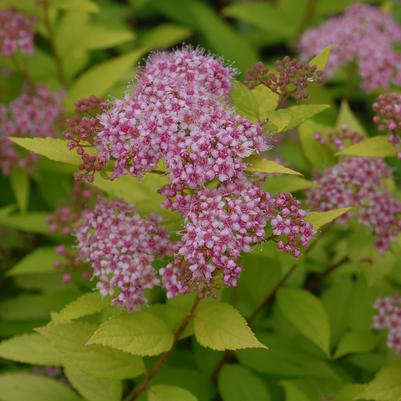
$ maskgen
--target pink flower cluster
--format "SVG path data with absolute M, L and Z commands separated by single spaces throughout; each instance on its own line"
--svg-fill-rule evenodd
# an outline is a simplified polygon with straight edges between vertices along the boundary
M 308 191 L 309 201 L 313 209 L 324 211 L 344 207 L 353 207 L 353 209 L 339 218 L 339 222 L 344 224 L 353 218 L 370 229 L 376 236 L 375 246 L 382 252 L 387 250 L 391 242 L 401 231 L 401 203 L 392 195 L 385 190 L 383 179 L 392 177 L 392 172 L 382 159 L 372 158 L 356 158 L 346 157 L 337 164 L 328 168 L 316 178 L 316 182 L 319 186 Z M 357 134 L 345 129 L 345 135 L 337 134 L 331 134 L 331 139 L 340 149 L 343 145 L 345 140 L 357 141 Z M 320 133 L 316 136 L 321 143 L 328 143 L 328 139 L 324 140 Z
M 358 143 L 365 138 L 364 136 L 358 132 L 350 130 L 346 125 L 337 130 L 333 130 L 329 131 L 325 134 L 318 132 L 314 135 L 316 140 L 323 145 L 333 145 L 338 150 L 343 150 L 347 146 Z
M 33 39 L 34 41 L 34 31 L 33 26 L 34 20 L 25 15 L 24 15 L 13 9 L 9 8 L 8 9 L 0 10 L 0 52 L 4 57 L 8 57 L 19 51 L 24 54 L 29 55 L 33 54 L 34 50 Z
M 271 90 L 281 96 L 282 99 L 293 95 L 298 102 L 308 97 L 306 89 L 310 83 L 322 83 L 322 73 L 318 71 L 316 66 L 305 64 L 296 59 L 286 56 L 282 60 L 275 61 L 275 72 L 269 72 L 268 68 L 263 63 L 259 62 L 247 71 L 247 80 L 249 88 L 253 88 L 260 84 L 267 86 Z
M 81 225 L 76 229 L 76 236 L 78 241 L 79 255 L 82 260 L 90 262 L 93 269 L 93 276 L 98 279 L 97 287 L 103 296 L 112 295 L 114 304 L 132 310 L 136 310 L 146 302 L 144 290 L 156 286 L 159 282 L 156 271 L 152 265 L 155 257 L 162 257 L 170 253 L 171 245 L 166 233 L 160 226 L 160 219 L 152 215 L 145 219 L 141 218 L 135 208 L 120 200 L 109 202 L 104 200 L 99 202 L 93 211 L 85 211 Z
M 330 74 L 348 62 L 355 62 L 358 66 L 362 89 L 366 91 L 371 91 L 378 88 L 387 88 L 392 83 L 401 84 L 401 55 L 393 49 L 393 45 L 401 42 L 401 27 L 387 14 L 375 7 L 363 4 L 354 4 L 347 8 L 343 16 L 334 16 L 320 27 L 306 31 L 300 41 L 299 48 L 303 59 L 307 60 L 319 53 L 327 46 L 331 44 L 332 48 L 329 62 L 325 73 Z
M 390 297 L 378 298 L 373 307 L 378 311 L 374 318 L 373 327 L 380 330 L 388 330 L 387 343 L 388 347 L 395 350 L 397 354 L 401 355 L 401 298 L 398 294 Z
M 164 193 L 170 196 L 167 201 L 172 208 L 180 211 L 186 218 L 186 231 L 178 243 L 174 260 L 160 271 L 168 297 L 174 297 L 179 293 L 211 287 L 216 281 L 216 277 L 220 277 L 226 286 L 235 286 L 242 269 L 236 262 L 242 252 L 249 252 L 252 246 L 265 240 L 265 229 L 268 220 L 271 224 L 272 234 L 270 238 L 276 242 L 278 248 L 297 257 L 301 255 L 300 249 L 306 247 L 315 233 L 312 226 L 304 220 L 306 213 L 300 209 L 300 203 L 289 194 L 280 194 L 275 198 L 263 191 L 259 185 L 243 179 L 239 179 L 222 184 L 216 189 L 202 189 L 194 195 L 174 194 L 171 188 L 164 188 Z
M 77 254 L 74 249 L 70 249 L 61 245 L 56 247 L 56 254 L 60 256 L 60 259 L 56 259 L 53 264 L 54 268 L 62 273 L 61 279 L 65 284 L 72 282 L 74 278 L 77 279 L 78 277 L 83 280 L 86 281 L 90 279 L 90 273 L 87 266 L 83 265 L 81 261 L 77 258 Z
M 377 125 L 380 132 L 385 132 L 389 133 L 388 139 L 396 148 L 400 150 L 397 154 L 398 159 L 401 159 L 401 138 L 400 140 L 401 132 L 401 93 L 391 92 L 379 96 L 376 102 L 372 106 L 374 113 L 373 121 Z
M 18 167 L 30 169 L 34 167 L 34 162 L 37 157 L 30 153 L 26 156 L 22 156 L 17 148 L 7 137 L 10 136 L 33 136 L 37 137 L 56 136 L 56 126 L 60 120 L 62 109 L 62 93 L 58 92 L 52 92 L 45 86 L 38 86 L 34 88 L 26 87 L 19 97 L 7 105 L 0 105 L 0 168 L 4 175 L 8 175 L 13 167 Z
M 154 54 L 140 71 L 136 83 L 124 99 L 115 101 L 112 107 L 99 118 L 104 128 L 96 138 L 99 155 L 102 159 L 115 161 L 113 177 L 128 173 L 138 177 L 155 168 L 161 158 L 165 159 L 168 169 L 168 176 L 173 184 L 183 184 L 190 188 L 195 188 L 215 179 L 223 182 L 238 175 L 247 167 L 243 159 L 255 152 L 260 152 L 267 148 L 261 127 L 234 113 L 228 101 L 233 71 L 223 65 L 221 61 L 205 54 L 200 50 L 184 48 L 179 50 Z

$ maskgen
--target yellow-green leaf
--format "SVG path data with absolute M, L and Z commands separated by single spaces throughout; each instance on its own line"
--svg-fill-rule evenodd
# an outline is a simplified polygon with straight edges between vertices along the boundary
M 386 157 L 395 156 L 398 152 L 396 148 L 390 143 L 388 141 L 387 137 L 383 136 L 378 136 L 374 137 L 368 138 L 356 144 L 350 146 L 337 153 L 337 155 L 345 156 L 362 157 Z
M 90 293 L 84 294 L 65 306 L 61 311 L 54 315 L 53 321 L 57 323 L 71 320 L 76 319 L 93 314 L 101 311 L 109 305 L 105 300 L 103 300 L 99 292 L 92 292 Z
M 326 47 L 318 54 L 310 60 L 308 64 L 312 66 L 316 66 L 318 71 L 323 71 L 326 67 L 330 57 L 332 46 L 331 44 Z
M 351 110 L 347 101 L 343 100 L 341 104 L 340 111 L 337 119 L 336 126 L 337 130 L 343 126 L 347 126 L 350 130 L 358 132 L 366 136 L 366 131 Z
M 31 138 L 9 137 L 13 142 L 26 149 L 32 152 L 46 157 L 51 160 L 74 165 L 78 165 L 82 163 L 81 157 L 78 156 L 75 151 L 68 150 L 67 145 L 67 141 L 62 139 L 48 137 L 46 138 Z M 93 150 L 87 149 L 88 153 L 92 154 L 96 153 L 94 149 Z
M 352 209 L 352 207 L 345 207 L 347 208 L 342 208 L 330 210 L 331 211 L 321 212 L 309 212 L 307 216 L 306 215 L 306 219 L 316 230 L 325 225 L 331 222 L 337 218 L 348 212 L 348 211 Z
M 44 365 L 61 366 L 61 359 L 58 352 L 54 349 L 44 337 L 36 333 L 32 333 L 30 334 L 23 334 L 1 342 L 0 345 L 0 357 L 6 359 L 22 363 L 37 365 Z
M 197 401 L 197 398 L 187 390 L 181 388 L 176 386 L 164 385 L 154 385 L 149 389 L 148 394 L 148 401 Z
M 278 193 L 279 192 L 295 192 L 307 189 L 314 188 L 318 187 L 318 185 L 312 181 L 303 178 L 298 176 L 292 175 L 281 175 L 279 176 L 273 176 L 268 178 L 263 184 L 263 189 L 268 192 Z
M 267 117 L 268 113 L 269 112 L 276 109 L 279 101 L 279 95 L 271 91 L 267 86 L 263 85 L 259 85 L 250 91 L 255 99 L 257 104 L 258 120 L 261 120 Z
M 235 308 L 228 304 L 222 303 L 216 300 L 205 300 L 200 306 L 196 312 L 194 320 L 194 326 L 195 336 L 197 340 L 202 346 L 221 351 L 226 350 L 233 350 L 249 348 L 266 348 L 266 346 L 259 341 L 257 339 L 245 320 Z
M 142 311 L 134 313 L 127 313 L 112 317 L 105 322 L 100 326 L 89 340 L 87 344 L 99 344 L 136 355 L 145 356 L 156 355 L 169 350 L 173 343 L 173 334 L 168 326 L 159 318 L 155 315 L 147 311 Z
M 78 77 L 78 78 L 71 87 L 65 101 L 65 105 L 68 110 L 72 110 L 76 101 L 82 98 L 88 97 L 92 95 L 101 96 L 107 93 L 117 82 L 121 78 L 128 72 L 135 62 L 137 62 L 144 53 L 144 49 L 138 49 L 127 54 L 113 58 L 96 65 Z
M 46 222 L 47 213 L 39 212 L 33 212 L 31 213 L 24 213 L 2 216 L 0 216 L 0 224 L 9 227 L 19 230 L 27 232 L 39 233 L 44 234 L 49 234 L 49 228 Z
M 50 0 L 50 4 L 55 7 L 64 10 L 73 10 L 86 12 L 95 13 L 99 12 L 99 8 L 98 6 L 94 1 L 90 0 Z
M 345 334 L 341 339 L 337 347 L 334 357 L 339 358 L 343 356 L 348 354 L 365 353 L 372 351 L 376 346 L 378 344 L 379 338 L 370 332 L 366 331 L 352 331 Z
M 300 172 L 290 169 L 275 162 L 267 159 L 262 156 L 253 155 L 244 160 L 248 163 L 247 171 L 251 172 L 255 172 L 277 174 L 286 174 L 302 176 Z

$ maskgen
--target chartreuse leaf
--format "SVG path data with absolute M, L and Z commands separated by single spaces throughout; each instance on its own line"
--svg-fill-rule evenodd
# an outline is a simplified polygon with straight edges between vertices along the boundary
M 397 153 L 397 149 L 393 145 L 389 143 L 387 137 L 383 136 L 378 136 L 374 137 L 368 138 L 356 144 L 350 146 L 337 153 L 337 155 L 345 156 L 364 157 L 386 157 L 395 156 Z
M 48 137 L 46 138 L 31 138 L 9 137 L 13 142 L 26 149 L 32 152 L 48 158 L 49 159 L 60 162 L 74 165 L 78 165 L 82 163 L 81 158 L 77 155 L 75 151 L 69 151 L 67 147 L 67 141 L 62 139 Z M 88 153 L 94 153 L 95 151 L 92 152 L 87 148 Z
M 269 394 L 263 381 L 254 374 L 248 369 L 239 365 L 225 365 L 219 374 L 218 381 L 219 392 L 223 401 L 270 401 L 271 399 Z
M 202 346 L 217 350 L 232 350 L 248 348 L 266 348 L 265 345 L 259 342 L 247 324 L 245 320 L 235 308 L 230 305 L 214 300 L 208 300 L 203 302 L 195 313 L 194 324 L 195 337 Z
M 29 274 L 39 274 L 43 273 L 54 272 L 54 262 L 58 259 L 60 259 L 60 256 L 56 254 L 54 247 L 44 247 L 42 248 L 38 248 L 33 251 L 27 255 L 20 261 L 9 270 L 7 274 L 10 276 L 13 276 Z
M 163 320 L 148 311 L 142 311 L 131 314 L 127 313 L 112 317 L 100 326 L 89 340 L 87 344 L 99 344 L 130 353 L 135 355 L 146 356 L 157 355 L 170 349 L 173 343 L 173 333 Z
M 197 401 L 197 398 L 187 390 L 183 389 L 179 387 L 167 385 L 154 385 L 149 389 L 148 394 L 148 401 Z
M 49 228 L 46 222 L 47 213 L 37 212 L 30 213 L 23 213 L 11 215 L 3 216 L 0 217 L 0 224 L 4 226 L 13 228 L 18 230 L 35 233 L 45 234 L 49 234 Z
M 58 323 L 80 318 L 86 316 L 96 313 L 101 311 L 109 305 L 105 300 L 103 300 L 99 292 L 92 292 L 83 295 L 78 298 L 65 306 L 64 308 L 53 317 L 53 321 Z
M 330 57 L 332 46 L 331 44 L 326 47 L 318 54 L 310 60 L 308 64 L 312 66 L 316 66 L 318 71 L 323 71 L 326 67 Z
M 232 90 L 230 96 L 238 113 L 252 121 L 256 122 L 266 118 L 269 112 L 273 110 L 278 106 L 279 96 L 264 85 L 259 85 L 252 90 L 242 83 L 238 81 L 234 81 Z
M 181 42 L 190 36 L 192 32 L 188 27 L 170 23 L 160 24 L 155 26 L 145 35 L 140 44 L 142 48 L 149 50 L 156 48 L 167 48 L 177 43 Z
M 85 98 L 92 95 L 99 96 L 103 95 L 115 85 L 120 78 L 126 74 L 133 65 L 144 53 L 144 49 L 138 49 L 131 52 L 111 59 L 98 64 L 93 67 L 78 77 L 71 87 L 65 101 L 65 105 L 68 110 L 72 110 L 76 101 L 81 98 Z
M 46 377 L 33 374 L 19 372 L 17 373 L 5 373 L 0 375 L 0 397 L 1 401 L 76 401 L 80 401 L 81 400 L 71 388 L 59 382 Z
M 287 288 L 281 288 L 277 295 L 277 302 L 280 309 L 283 314 L 294 326 L 297 330 L 323 350 L 328 356 L 330 353 L 329 347 L 330 343 L 330 327 L 328 317 L 323 305 L 319 298 L 304 290 Z
M 97 13 L 99 10 L 99 8 L 95 1 L 89 0 L 67 0 L 69 1 L 61 0 L 50 0 L 50 4 L 57 8 L 64 10 L 73 10 L 93 13 Z
M 26 212 L 28 204 L 29 196 L 29 176 L 27 171 L 20 168 L 13 168 L 10 175 L 10 180 L 13 191 L 19 208 L 21 212 Z
M 119 380 L 107 378 L 101 378 L 90 375 L 87 374 L 75 367 L 65 366 L 64 372 L 67 378 L 74 388 L 88 401 L 120 401 L 122 393 L 122 382 Z
M 268 178 L 263 184 L 263 189 L 268 192 L 295 192 L 307 189 L 319 187 L 317 184 L 304 178 L 293 175 L 281 175 L 279 176 L 273 176 Z
M 144 372 L 144 366 L 142 358 L 120 351 L 98 345 L 88 345 L 87 342 L 96 330 L 96 326 L 82 322 L 68 322 L 70 323 L 51 324 L 36 330 L 47 339 L 50 343 L 60 354 L 64 366 L 74 367 L 81 370 L 85 373 L 94 376 L 115 379 L 121 379 L 134 377 Z
M 399 364 L 398 366 L 386 367 L 380 370 L 372 381 L 368 383 L 364 390 L 355 397 L 355 400 L 359 400 L 388 401 L 399 401 L 401 397 L 401 367 Z
M 275 134 L 292 129 L 296 127 L 305 121 L 311 118 L 317 114 L 325 110 L 331 106 L 328 105 L 310 104 L 312 105 L 296 105 L 285 109 L 281 109 L 267 112 L 266 117 L 268 118 L 270 131 Z
M 280 382 L 284 388 L 285 390 L 286 397 L 285 398 L 286 401 L 311 401 L 306 394 L 293 383 L 292 382 L 287 380 L 284 380 Z
M 348 211 L 352 209 L 352 207 L 345 207 L 347 208 L 342 208 L 330 210 L 331 211 L 321 212 L 309 212 L 307 216 L 306 217 L 306 221 L 313 225 L 313 226 L 316 230 L 329 223 L 333 221 L 337 218 L 348 212 Z
M 379 338 L 370 332 L 363 332 L 353 331 L 345 334 L 341 339 L 337 347 L 334 357 L 339 358 L 345 355 L 349 354 L 364 353 L 372 351 L 378 344 Z
M 345 126 L 351 130 L 358 132 L 366 136 L 366 131 L 351 110 L 347 101 L 343 100 L 341 104 L 340 110 L 338 116 L 336 124 L 336 128 L 338 129 Z
M 54 349 L 44 337 L 36 333 L 30 334 L 23 334 L 4 341 L 0 342 L 0 357 L 6 359 L 14 361 L 36 365 L 44 365 L 61 366 L 61 359 L 58 352 Z
M 251 172 L 255 172 L 281 174 L 290 174 L 302 176 L 302 174 L 296 171 L 283 166 L 273 161 L 269 160 L 262 156 L 257 155 L 253 155 L 245 159 L 245 162 L 248 163 L 247 171 Z
M 346 401 L 352 401 L 357 400 L 358 395 L 362 392 L 365 386 L 365 385 L 361 384 L 351 383 L 344 386 L 338 391 L 337 390 L 336 396 L 339 400 Z

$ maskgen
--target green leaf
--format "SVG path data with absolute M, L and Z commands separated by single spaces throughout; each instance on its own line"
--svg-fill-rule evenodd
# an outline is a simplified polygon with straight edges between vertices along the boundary
M 99 329 L 95 332 L 88 342 L 88 344 L 99 344 L 110 347 L 136 355 L 145 356 L 157 355 L 170 349 L 173 343 L 173 334 L 168 326 L 158 317 L 146 311 L 142 311 L 134 313 L 127 313 L 117 316 L 112 317 L 101 325 Z
M 218 378 L 218 382 L 219 392 L 223 401 L 271 401 L 264 382 L 246 368 L 239 365 L 226 365 L 222 369 Z
M 331 44 L 326 47 L 317 55 L 310 60 L 308 64 L 312 66 L 316 66 L 318 71 L 324 71 L 326 67 L 330 57 L 332 46 Z
M 36 365 L 44 365 L 61 366 L 61 360 L 58 353 L 48 342 L 48 341 L 38 334 L 33 333 L 31 334 L 23 334 L 1 342 L 0 345 L 0 357 L 6 359 L 18 362 Z
M 327 314 L 320 299 L 305 290 L 285 288 L 278 290 L 277 298 L 277 302 L 280 309 L 283 314 L 294 326 L 297 330 L 323 350 L 328 356 L 330 353 L 329 347 L 330 343 L 330 327 Z
M 265 345 L 259 342 L 247 324 L 245 320 L 236 309 L 230 305 L 214 300 L 209 300 L 201 303 L 195 315 L 194 323 L 195 337 L 202 346 L 217 350 L 232 350 L 248 348 L 266 348 Z
M 340 109 L 336 124 L 336 128 L 338 129 L 344 126 L 348 127 L 350 130 L 355 131 L 362 134 L 366 136 L 366 131 L 351 110 L 347 101 L 343 99 Z
M 5 373 L 0 375 L 0 397 L 2 401 L 80 401 L 80 398 L 66 385 L 54 380 L 42 376 L 26 373 L 18 372 L 20 373 Z
M 302 174 L 296 171 L 283 166 L 273 161 L 269 160 L 262 156 L 254 155 L 245 159 L 245 162 L 249 165 L 246 170 L 250 172 L 256 172 L 278 174 L 284 174 L 297 175 L 302 176 Z
M 61 258 L 60 255 L 57 255 L 54 247 L 45 247 L 41 248 L 37 248 L 32 252 L 28 254 L 8 271 L 7 275 L 11 276 L 15 276 L 29 274 L 38 274 L 51 272 L 55 272 L 54 265 L 55 261 Z
M 99 12 L 99 8 L 97 4 L 93 1 L 89 0 L 67 0 L 69 1 L 61 0 L 50 0 L 50 4 L 55 7 L 64 10 L 74 10 L 86 12 L 95 13 Z
M 19 208 L 21 212 L 26 212 L 28 204 L 29 198 L 29 176 L 27 171 L 19 168 L 13 168 L 10 175 L 10 180 L 13 191 Z
M 339 358 L 345 355 L 349 354 L 362 353 L 366 353 L 371 351 L 378 345 L 379 338 L 369 332 L 348 332 L 342 337 L 340 342 L 337 347 L 334 357 Z
M 280 382 L 284 388 L 286 396 L 285 400 L 288 401 L 311 401 L 309 397 L 293 383 L 292 382 L 287 380 L 284 380 Z
M 269 344 L 269 350 L 251 349 L 237 351 L 235 354 L 241 363 L 255 371 L 263 374 L 288 377 L 305 377 L 330 380 L 339 380 L 338 376 L 328 363 L 316 356 L 316 353 L 308 353 L 298 345 L 297 338 L 287 338 L 282 335 L 262 333 L 258 334 L 258 338 L 265 344 Z
M 68 304 L 59 312 L 52 318 L 54 322 L 58 323 L 80 318 L 86 316 L 96 313 L 101 311 L 108 306 L 107 302 L 103 300 L 99 292 L 98 291 L 85 294 Z
M 306 221 L 307 221 L 314 226 L 313 227 L 317 230 L 321 228 L 323 226 L 333 221 L 337 218 L 348 212 L 348 211 L 352 209 L 352 207 L 345 207 L 347 208 L 342 208 L 330 210 L 331 211 L 321 212 L 309 212 L 307 216 L 306 217 Z
M 227 6 L 223 11 L 223 14 L 229 17 L 236 18 L 249 23 L 255 26 L 265 32 L 271 33 L 282 38 L 288 39 L 296 36 L 297 32 L 297 28 L 279 8 L 273 5 L 258 3 L 249 4 L 243 3 Z
M 48 215 L 48 213 L 36 212 L 30 213 L 22 213 L 15 215 L 0 216 L 0 224 L 4 226 L 10 227 L 22 231 L 43 234 L 49 234 L 49 228 L 46 222 L 46 218 Z
M 65 100 L 65 105 L 68 110 L 73 110 L 75 102 L 80 99 L 88 97 L 92 95 L 101 96 L 107 93 L 117 82 L 121 78 L 128 72 L 135 62 L 137 62 L 144 53 L 144 49 L 139 49 L 123 55 L 116 57 L 98 64 L 93 67 L 79 76 L 77 80 L 73 83 Z
M 312 120 L 308 120 L 301 124 L 298 129 L 300 139 L 304 154 L 309 161 L 316 170 L 322 170 L 331 164 L 334 164 L 336 161 L 332 153 L 328 147 L 321 144 L 315 139 L 315 132 L 326 132 L 330 130 L 330 127 L 324 125 L 318 124 Z
M 297 176 L 291 175 L 286 175 L 284 176 L 273 176 L 268 178 L 263 184 L 263 189 L 268 192 L 294 192 L 301 191 L 306 189 L 315 188 L 319 185 L 313 182 Z
M 197 401 L 196 397 L 188 391 L 179 387 L 166 385 L 154 385 L 149 389 L 148 394 L 148 401 Z
M 122 394 L 122 385 L 121 381 L 114 379 L 101 378 L 89 375 L 75 367 L 67 366 L 64 370 L 65 375 L 74 388 L 88 401 L 120 401 Z
M 397 153 L 397 149 L 390 143 L 388 141 L 387 137 L 383 136 L 378 136 L 374 137 L 368 138 L 356 144 L 350 146 L 337 153 L 337 155 L 345 156 L 362 157 L 386 157 L 395 156 Z
M 269 111 L 275 110 L 279 102 L 279 95 L 270 90 L 267 86 L 263 85 L 259 85 L 250 91 L 255 99 L 256 99 L 258 115 L 258 120 L 261 120 L 267 117 Z
M 380 370 L 372 381 L 368 383 L 364 390 L 359 394 L 355 398 L 355 400 L 363 399 L 377 401 L 399 401 L 401 397 L 401 366 L 395 366 L 393 367 L 386 367 Z
M 84 373 L 98 377 L 117 379 L 132 378 L 144 372 L 144 366 L 142 358 L 120 351 L 98 345 L 87 345 L 87 342 L 96 330 L 96 326 L 82 322 L 69 322 L 71 323 L 53 324 L 37 329 L 37 331 L 47 339 L 60 354 L 64 366 L 74 367 L 83 371 Z
M 81 157 L 77 155 L 75 151 L 68 150 L 67 145 L 67 140 L 49 137 L 45 138 L 30 138 L 10 137 L 11 140 L 20 146 L 32 152 L 46 157 L 51 160 L 74 165 L 80 165 L 82 161 Z M 87 149 L 88 153 L 95 154 L 95 150 L 91 151 L 90 149 Z
M 311 118 L 317 114 L 331 107 L 328 105 L 311 104 L 311 105 L 305 104 L 307 105 L 296 105 L 285 109 L 281 109 L 267 112 L 266 115 L 270 124 L 270 128 L 274 134 L 290 130 L 296 127 L 307 120 Z

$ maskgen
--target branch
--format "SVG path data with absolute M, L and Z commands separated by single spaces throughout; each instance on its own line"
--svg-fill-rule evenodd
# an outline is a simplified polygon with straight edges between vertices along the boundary
M 144 379 L 137 389 L 135 390 L 133 394 L 127 397 L 127 401 L 133 401 L 137 400 L 140 395 L 146 390 L 148 384 L 156 373 L 162 368 L 166 361 L 169 355 L 171 350 L 169 350 L 162 354 L 162 355 L 156 363 L 147 373 Z M 183 320 L 181 324 L 177 330 L 174 334 L 172 349 L 183 333 L 188 326 L 194 318 L 194 313 L 199 304 L 201 298 L 198 293 L 190 310 Z

